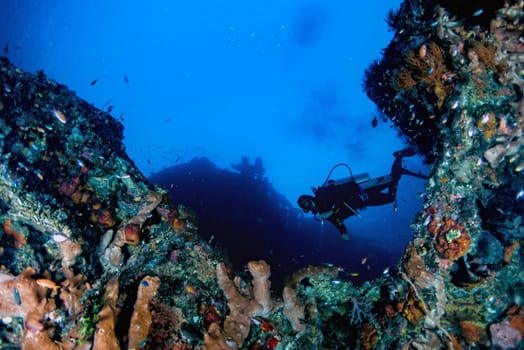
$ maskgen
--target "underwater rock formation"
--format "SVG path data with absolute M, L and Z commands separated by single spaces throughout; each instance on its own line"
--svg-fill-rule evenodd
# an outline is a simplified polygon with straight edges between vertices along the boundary
M 524 199 L 524 9 L 521 1 L 492 2 L 478 1 L 472 12 L 459 11 L 447 1 L 406 1 L 387 18 L 396 35 L 382 57 L 366 71 L 365 90 L 373 101 L 420 150 L 432 165 L 424 206 L 413 222 L 414 237 L 400 262 L 381 277 L 357 287 L 341 277 L 337 266 L 310 267 L 297 272 L 285 285 L 283 293 L 270 289 L 270 268 L 263 260 L 248 264 L 251 275 L 231 270 L 227 257 L 198 237 L 197 214 L 182 205 L 172 206 L 164 190 L 150 185 L 127 156 L 122 144 L 122 126 L 108 114 L 98 110 L 40 72 L 29 75 L 0 58 L 0 346 L 31 349 L 133 348 L 148 349 L 399 349 L 470 349 L 524 347 L 524 254 L 522 250 Z

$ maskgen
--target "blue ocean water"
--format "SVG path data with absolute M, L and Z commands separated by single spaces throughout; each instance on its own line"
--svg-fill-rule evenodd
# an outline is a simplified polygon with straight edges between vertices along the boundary
M 128 153 L 146 176 L 173 167 L 183 167 L 197 157 L 205 157 L 218 168 L 228 170 L 244 156 L 262 159 L 270 189 L 283 196 L 280 201 L 267 201 L 269 207 L 288 202 L 290 214 L 307 222 L 308 230 L 282 228 L 262 250 L 248 249 L 250 237 L 238 242 L 244 253 L 239 260 L 250 257 L 274 259 L 274 270 L 285 264 L 300 267 L 310 263 L 333 263 L 358 272 L 364 277 L 380 274 L 385 267 L 396 262 L 411 236 L 410 221 L 421 205 L 424 181 L 403 177 L 398 190 L 398 212 L 391 205 L 364 210 L 361 217 L 347 220 L 352 239 L 342 242 L 335 228 L 300 216 L 296 201 L 300 194 L 310 193 L 310 187 L 321 185 L 332 166 L 342 162 L 350 165 L 354 173 L 367 172 L 373 177 L 388 174 L 393 160 L 392 152 L 405 146 L 390 124 L 381 121 L 373 128 L 370 122 L 377 113 L 360 88 L 363 72 L 391 38 L 384 20 L 389 9 L 398 7 L 400 2 L 383 0 L 366 3 L 343 1 L 268 1 L 260 2 L 230 1 L 223 2 L 201 1 L 186 2 L 158 1 L 154 5 L 136 1 L 87 2 L 2 1 L 0 7 L 4 15 L 0 25 L 0 41 L 6 57 L 27 71 L 44 70 L 47 75 L 76 91 L 78 95 L 121 120 L 125 127 L 125 142 Z M 267 228 L 279 220 L 271 216 L 255 223 L 243 212 L 235 221 L 253 236 L 267 237 Z M 404 160 L 409 169 L 428 173 L 418 156 Z M 213 191 L 196 191 L 201 202 L 215 200 Z M 348 176 L 343 170 L 336 170 L 334 178 Z M 242 187 L 245 196 L 258 189 Z M 209 179 L 217 176 L 210 170 L 204 176 Z M 221 213 L 235 218 L 235 210 Z M 223 239 L 223 246 L 232 246 L 231 240 Z M 173 198 L 183 203 L 193 198 Z M 214 235 L 211 228 L 203 236 Z M 225 229 L 224 235 L 234 235 Z

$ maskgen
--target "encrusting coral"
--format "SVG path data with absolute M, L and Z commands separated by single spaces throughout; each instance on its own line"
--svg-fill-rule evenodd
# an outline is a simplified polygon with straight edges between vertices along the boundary
M 465 228 L 454 220 L 446 217 L 440 219 L 436 217 L 436 209 L 430 206 L 427 210 L 430 220 L 427 228 L 431 235 L 436 238 L 434 244 L 435 248 L 440 254 L 444 258 L 452 260 L 455 260 L 466 254 L 471 244 L 471 239 L 469 234 Z
M 256 300 L 243 296 L 228 275 L 224 263 L 219 263 L 216 267 L 216 274 L 219 285 L 228 301 L 229 313 L 224 322 L 222 336 L 215 325 L 208 332 L 205 339 L 205 349 L 209 350 L 226 348 L 233 349 L 239 349 L 242 345 L 249 332 L 252 318 L 256 316 L 263 311 L 262 305 Z M 261 282 L 268 288 L 266 281 Z M 258 293 L 265 298 L 265 293 Z M 265 288 L 263 285 L 256 288 Z M 260 264 L 255 261 L 254 264 Z M 269 288 L 266 293 L 269 294 Z
M 116 306 L 119 294 L 118 280 L 115 276 L 106 284 L 104 297 L 105 297 L 104 305 L 98 314 L 99 321 L 97 322 L 94 336 L 93 349 L 120 350 L 120 345 L 115 333 L 116 317 Z
M 126 231 L 132 226 L 138 230 L 147 219 L 149 214 L 158 206 L 162 199 L 162 193 L 150 192 L 145 199 L 145 204 L 135 216 L 128 220 L 126 224 L 120 227 L 117 231 L 112 241 L 105 250 L 103 255 L 101 258 L 105 266 L 114 268 L 120 266 L 123 262 L 124 257 L 121 250 L 124 245 L 129 241 L 129 233 L 126 238 Z M 136 241 L 131 243 L 136 244 Z
M 412 280 L 415 285 L 420 288 L 425 288 L 429 287 L 434 279 L 434 275 L 428 271 L 425 265 L 424 259 L 418 254 L 414 245 L 410 244 L 406 249 L 403 259 L 403 268 L 408 278 Z
M 313 266 L 309 266 L 294 273 L 290 280 L 283 289 L 283 313 L 291 324 L 294 331 L 301 334 L 305 329 L 305 305 L 299 300 L 298 295 L 299 285 L 302 280 L 306 278 L 316 278 L 317 276 L 324 275 L 330 276 L 335 279 L 339 273 L 336 267 Z
M 253 277 L 253 296 L 256 301 L 262 306 L 262 310 L 259 315 L 266 315 L 270 313 L 273 308 L 273 302 L 271 298 L 270 289 L 271 282 L 270 284 L 269 278 L 271 274 L 270 270 L 270 266 L 263 260 L 257 261 L 250 261 L 247 266 L 249 271 Z
M 403 69 L 396 75 L 396 84 L 399 89 L 411 89 L 419 83 L 427 86 L 433 93 L 437 100 L 436 104 L 440 108 L 444 103 L 445 98 L 452 92 L 452 87 L 447 78 L 453 74 L 449 72 L 445 62 L 444 51 L 434 42 L 429 42 L 421 45 L 417 51 L 408 51 L 406 59 L 408 69 Z
M 140 349 L 144 345 L 150 331 L 150 327 L 152 322 L 152 317 L 149 305 L 158 290 L 160 283 L 160 279 L 157 277 L 146 276 L 141 281 L 138 290 L 137 300 L 136 300 L 128 334 L 128 350 Z
M 305 330 L 305 308 L 304 304 L 300 302 L 298 298 L 298 294 L 296 289 L 289 286 L 285 286 L 283 292 L 283 299 L 284 301 L 283 312 L 286 317 L 291 324 L 292 328 L 295 332 L 300 333 Z
M 54 311 L 56 307 L 54 300 L 47 298 L 47 288 L 40 286 L 34 278 L 35 272 L 33 268 L 28 268 L 17 277 L 2 273 L 0 281 L 0 316 L 5 317 L 20 317 L 24 319 L 25 328 L 22 342 L 24 349 L 59 349 L 59 346 L 51 340 L 51 335 L 52 329 L 48 328 L 44 325 L 47 315 Z

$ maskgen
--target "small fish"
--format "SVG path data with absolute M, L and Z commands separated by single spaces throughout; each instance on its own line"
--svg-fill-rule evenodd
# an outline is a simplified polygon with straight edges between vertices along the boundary
M 140 349 L 144 348 L 147 343 L 148 339 L 147 337 L 145 338 L 137 344 L 137 348 Z
M 358 277 L 359 275 L 360 274 L 356 272 L 352 272 L 351 274 L 350 272 L 350 276 L 354 277 Z
M 524 190 L 520 190 L 517 194 L 515 198 L 517 200 L 523 199 L 524 197 Z
M 360 261 L 360 262 L 363 266 L 367 261 L 368 258 L 367 257 L 363 257 Z
M 67 119 L 64 114 L 60 111 L 53 108 L 52 112 L 55 118 L 63 124 L 65 124 L 67 123 Z
M 479 9 L 477 10 L 474 12 L 473 12 L 472 16 L 475 17 L 479 16 L 483 13 L 483 9 Z
M 196 291 L 195 287 L 192 287 L 194 286 L 187 284 L 189 285 L 186 285 L 184 289 L 187 294 L 193 295 L 197 295 L 197 291 Z
M 91 81 L 90 86 L 93 86 L 97 83 L 98 79 L 93 79 L 95 80 Z
M 124 75 L 124 80 L 125 84 L 128 84 L 129 83 L 128 76 L 126 75 Z
M 513 155 L 508 161 L 511 165 L 513 163 L 520 158 L 520 155 L 518 154 Z M 518 172 L 516 168 L 515 171 L 517 171 Z
M 377 127 L 378 123 L 377 117 L 375 116 L 372 120 L 371 124 L 373 128 Z
M 341 280 L 335 279 L 337 280 L 332 280 L 331 283 L 335 285 L 339 285 L 341 284 Z
M 419 51 L 419 57 L 420 59 L 424 59 L 426 57 L 427 51 L 427 46 L 424 44 L 420 46 Z
M 395 201 L 393 208 L 394 212 L 397 212 L 398 210 L 398 203 Z
M 13 297 L 16 305 L 21 305 L 21 299 L 20 294 L 17 288 L 15 286 L 13 289 Z
M 146 280 L 142 280 L 140 283 L 142 286 L 147 287 L 149 286 L 149 284 Z
M 477 166 L 481 166 L 484 162 L 482 158 L 483 157 L 479 157 L 477 160 L 476 164 Z
M 522 162 L 520 162 L 515 168 L 515 172 L 518 172 L 516 173 L 523 171 L 524 169 L 524 161 Z
M 383 275 L 388 276 L 389 274 L 389 267 L 386 267 L 383 271 Z
M 25 329 L 29 330 L 33 332 L 38 332 L 44 330 L 44 325 L 36 320 L 29 320 L 25 322 Z
M 499 132 L 500 133 L 504 135 L 508 135 L 510 130 L 509 127 L 508 123 L 504 115 L 500 117 L 500 122 L 498 130 Z
M 68 240 L 68 237 L 64 236 L 66 235 L 59 234 L 56 234 L 52 235 L 53 242 L 54 241 L 60 243 Z
M 37 279 L 36 282 L 39 286 L 44 287 L 48 289 L 52 289 L 55 292 L 61 287 L 51 280 L 42 278 L 43 279 Z

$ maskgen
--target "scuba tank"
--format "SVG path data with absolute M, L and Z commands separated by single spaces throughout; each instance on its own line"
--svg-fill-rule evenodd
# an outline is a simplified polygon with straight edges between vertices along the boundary
M 331 180 L 324 184 L 323 186 L 328 185 L 335 185 L 335 186 L 343 184 L 349 182 L 354 181 L 358 184 L 360 184 L 369 181 L 371 178 L 369 174 L 370 173 L 360 173 L 360 174 L 335 180 Z

